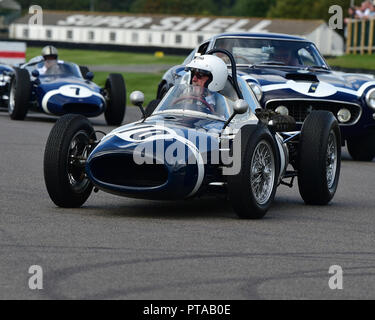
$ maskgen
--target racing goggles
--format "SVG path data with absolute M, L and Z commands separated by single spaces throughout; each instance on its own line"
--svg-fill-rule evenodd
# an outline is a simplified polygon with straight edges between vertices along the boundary
M 192 68 L 190 69 L 191 73 L 191 76 L 193 79 L 195 75 L 197 78 L 198 79 L 202 79 L 204 77 L 209 77 L 210 73 L 211 72 L 199 69 Z
M 57 55 L 46 55 L 42 57 L 45 59 L 43 60 L 57 60 Z

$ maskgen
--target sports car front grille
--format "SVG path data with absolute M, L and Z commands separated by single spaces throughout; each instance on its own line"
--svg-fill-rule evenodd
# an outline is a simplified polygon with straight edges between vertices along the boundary
M 287 107 L 289 111 L 289 115 L 293 117 L 297 122 L 302 123 L 310 112 L 314 110 L 324 110 L 329 111 L 333 113 L 336 118 L 337 114 L 340 109 L 344 108 L 348 109 L 351 113 L 351 119 L 344 125 L 349 125 L 353 124 L 357 122 L 361 114 L 361 107 L 357 105 L 338 102 L 326 101 L 297 100 L 273 100 L 265 104 L 267 109 L 275 110 L 278 106 L 283 106 Z
M 106 154 L 93 159 L 90 164 L 90 170 L 95 179 L 103 183 L 125 187 L 151 188 L 160 186 L 166 183 L 168 178 L 168 172 L 165 166 L 161 164 L 145 164 L 139 165 L 135 163 L 131 154 L 127 154 Z

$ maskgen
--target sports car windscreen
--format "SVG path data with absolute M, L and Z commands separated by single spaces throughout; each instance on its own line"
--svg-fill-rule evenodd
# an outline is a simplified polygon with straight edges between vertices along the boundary
M 155 113 L 160 112 L 172 112 L 195 116 L 207 116 L 216 118 L 222 120 L 227 120 L 232 112 L 234 102 L 231 100 L 216 92 L 212 92 L 206 88 L 184 84 L 180 84 L 173 87 L 162 102 L 155 111 Z
M 233 55 L 237 64 L 256 65 L 272 65 L 301 67 L 301 66 L 326 68 L 326 65 L 315 46 L 311 42 L 282 40 L 245 38 L 240 38 L 220 38 L 216 40 L 214 48 L 221 48 L 230 51 Z M 226 56 L 221 56 L 221 54 L 216 54 L 219 56 L 227 63 L 228 63 Z

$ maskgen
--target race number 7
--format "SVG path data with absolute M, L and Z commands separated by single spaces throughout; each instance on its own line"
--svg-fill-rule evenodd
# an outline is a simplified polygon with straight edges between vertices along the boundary
M 78 97 L 80 93 L 80 88 L 78 87 L 70 87 L 69 89 L 75 90 L 75 93 Z

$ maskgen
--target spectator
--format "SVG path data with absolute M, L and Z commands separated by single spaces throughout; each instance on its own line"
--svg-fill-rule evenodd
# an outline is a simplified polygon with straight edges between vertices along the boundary
M 355 14 L 355 18 L 360 19 L 367 19 L 373 17 L 375 14 L 374 4 L 373 4 L 371 0 L 367 0 L 363 2 L 362 3 L 360 7 L 356 9 Z
M 355 18 L 356 14 L 356 12 L 357 8 L 355 6 L 351 6 L 348 10 L 348 18 L 353 19 Z

